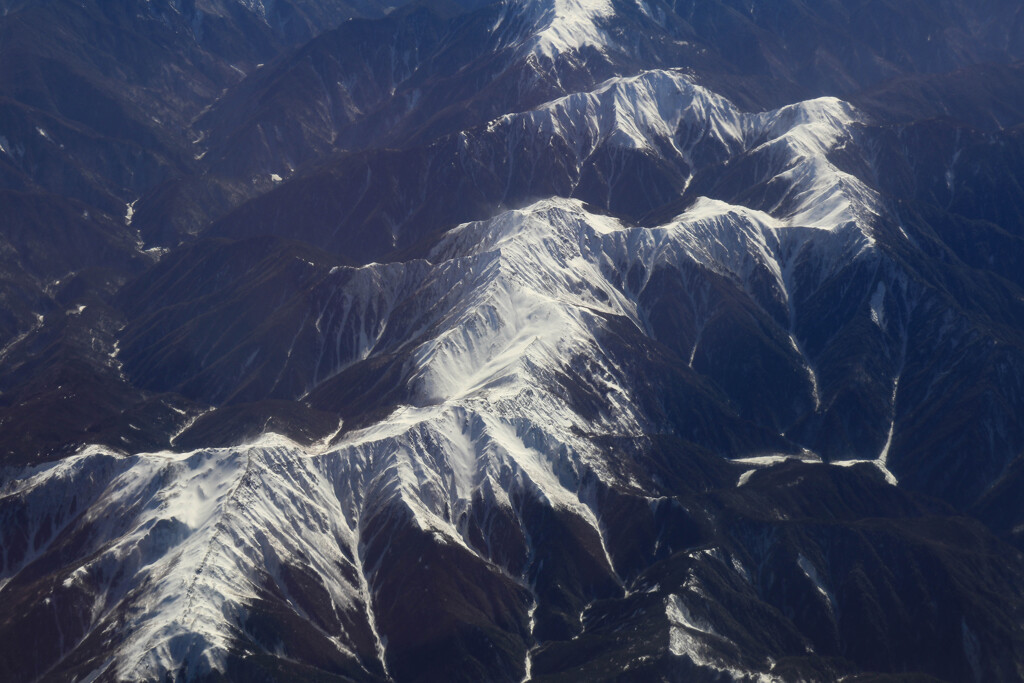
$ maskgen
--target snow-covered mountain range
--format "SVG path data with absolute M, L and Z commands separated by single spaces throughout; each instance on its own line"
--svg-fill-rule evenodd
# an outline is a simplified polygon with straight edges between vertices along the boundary
M 35 36 L 0 43 L 0 240 L 0 605 L 0 678 L 13 680 L 636 681 L 1017 680 L 1024 675 L 1024 421 L 1024 140 L 1024 15 L 1016 3 L 793 1 L 528 0 L 376 6 L 325 2 L 65 3 L 1 3 L 0 35 Z

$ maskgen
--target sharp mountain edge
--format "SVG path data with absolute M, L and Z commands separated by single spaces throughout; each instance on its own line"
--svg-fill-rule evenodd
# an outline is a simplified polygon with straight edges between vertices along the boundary
M 584 0 L 383 6 L 336 3 L 52 3 L 1 2 L 0 163 L 4 212 L 0 534 L 0 674 L 11 680 L 635 681 L 1018 680 L 1024 676 L 1024 466 L 1024 249 L 1022 11 L 1015 3 L 678 3 Z

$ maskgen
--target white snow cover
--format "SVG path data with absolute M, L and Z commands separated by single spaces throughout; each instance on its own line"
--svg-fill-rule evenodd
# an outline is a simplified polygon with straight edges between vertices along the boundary
M 515 124 L 536 135 L 556 135 L 574 144 L 578 158 L 585 158 L 601 143 L 610 142 L 619 147 L 673 152 L 685 161 L 688 157 L 689 147 L 711 138 L 732 154 L 741 151 L 745 142 L 753 138 L 758 119 L 741 113 L 726 99 L 693 83 L 680 71 L 652 70 L 634 76 L 612 78 L 589 92 L 574 93 L 552 101 L 527 112 L 506 116 L 492 123 L 492 128 L 502 124 Z M 692 135 L 689 145 L 680 144 L 675 137 L 682 126 Z
M 62 588 L 98 588 L 91 630 L 115 631 L 123 635 L 112 671 L 122 680 L 150 679 L 158 672 L 179 668 L 188 677 L 220 669 L 246 605 L 268 579 L 283 585 L 274 574 L 278 565 L 297 557 L 323 578 L 334 611 L 353 614 L 353 621 L 366 623 L 368 598 L 365 582 L 350 583 L 349 574 L 362 575 L 356 537 L 320 464 L 285 447 L 264 445 L 256 447 L 179 453 L 151 453 L 116 459 L 94 447 L 40 471 L 6 495 L 58 495 L 92 485 L 112 468 L 121 472 L 109 479 L 78 525 L 88 526 L 94 546 L 79 565 L 67 568 Z M 345 632 L 328 634 L 340 652 L 349 653 L 349 640 Z M 113 610 L 129 604 L 128 623 L 117 623 Z M 70 521 L 74 511 L 58 511 Z
M 554 200 L 486 222 L 469 224 L 456 229 L 430 256 L 435 265 L 400 279 L 398 297 L 447 292 L 451 297 L 428 311 L 423 323 L 431 332 L 415 347 L 408 375 L 418 398 L 377 425 L 348 435 L 329 449 L 306 449 L 272 434 L 239 448 L 136 455 L 114 459 L 98 447 L 32 474 L 4 495 L 58 494 L 71 485 L 64 474 L 73 467 L 85 478 L 114 461 L 121 470 L 90 505 L 87 520 L 94 530 L 98 552 L 80 566 L 69 568 L 63 587 L 104 585 L 114 602 L 96 605 L 93 628 L 116 628 L 104 621 L 129 604 L 130 620 L 117 628 L 127 635 L 113 664 L 119 676 L 132 679 L 180 668 L 192 674 L 222 668 L 233 632 L 262 585 L 273 578 L 273 567 L 300 558 L 330 585 L 333 607 L 373 624 L 364 572 L 359 557 L 360 515 L 367 505 L 403 510 L 413 523 L 474 554 L 455 519 L 482 487 L 495 504 L 510 508 L 507 491 L 519 487 L 590 525 L 599 548 L 604 548 L 603 532 L 591 497 L 579 481 L 586 470 L 613 478 L 582 433 L 639 434 L 643 427 L 618 378 L 619 370 L 601 354 L 592 332 L 600 313 L 636 317 L 632 303 L 603 278 L 597 253 L 602 233 L 589 227 L 578 201 Z M 582 353 L 596 363 L 596 376 L 609 393 L 609 407 L 596 421 L 584 420 L 544 388 L 567 359 Z M 394 265 L 364 267 L 350 282 L 352 296 L 367 291 L 361 274 L 397 272 Z M 353 584 L 339 568 L 347 566 L 365 579 Z M 602 230 L 620 229 L 615 220 L 597 218 Z M 364 331 L 361 356 L 375 344 Z M 334 634 L 340 652 L 346 648 L 345 634 Z M 605 548 L 603 562 L 615 571 Z M 387 319 L 388 308 L 372 309 Z M 21 567 L 8 565 L 8 578 Z
M 90 629 L 109 629 L 122 637 L 112 669 L 125 679 L 153 678 L 175 669 L 194 674 L 223 668 L 228 645 L 261 586 L 278 582 L 275 568 L 299 561 L 324 578 L 332 609 L 376 633 L 369 583 L 374 568 L 362 566 L 363 511 L 385 509 L 477 556 L 459 516 L 476 496 L 513 512 L 509 492 L 524 491 L 587 524 L 609 570 L 614 573 L 594 495 L 583 483 L 588 473 L 626 489 L 634 487 L 594 445 L 593 436 L 642 436 L 648 429 L 620 369 L 599 344 L 596 332 L 613 316 L 645 330 L 638 289 L 626 287 L 624 274 L 635 265 L 649 276 L 656 265 L 695 260 L 750 287 L 754 273 L 769 273 L 775 302 L 789 307 L 794 259 L 803 250 L 812 250 L 821 261 L 820 278 L 874 247 L 863 222 L 873 214 L 876 198 L 861 183 L 837 170 L 826 157 L 858 119 L 854 109 L 835 99 L 822 99 L 763 114 L 746 114 L 676 72 L 658 71 L 610 81 L 590 93 L 576 94 L 491 123 L 571 140 L 582 160 L 600 143 L 688 158 L 694 143 L 679 144 L 679 130 L 696 130 L 728 156 L 748 150 L 763 157 L 785 200 L 766 212 L 703 198 L 667 224 L 643 229 L 588 210 L 577 200 L 553 198 L 452 229 L 423 261 L 336 269 L 337 291 L 320 309 L 314 327 L 323 336 L 309 388 L 373 354 L 408 352 L 402 371 L 414 398 L 374 425 L 307 449 L 274 434 L 233 448 L 127 455 L 93 447 L 68 460 L 22 473 L 0 496 L 43 504 L 79 486 L 93 544 L 77 566 L 67 568 L 62 588 L 97 587 Z M 560 49 L 582 39 L 608 7 L 602 2 L 559 0 L 541 49 Z M 667 604 L 671 652 L 707 664 L 701 639 L 709 637 L 678 599 Z M 75 517 L 68 507 L 25 531 L 34 542 L 24 557 L 4 557 L 0 590 Z M 582 416 L 549 389 L 572 372 L 569 363 L 583 359 L 588 373 L 575 377 L 605 401 L 596 417 Z M 342 653 L 352 654 L 345 633 L 326 634 Z M 768 466 L 786 456 L 752 455 L 751 467 Z M 115 608 L 128 615 L 126 624 L 113 623 Z M 389 327 L 400 323 L 406 334 L 389 337 Z M 817 387 L 812 363 L 807 360 L 808 381 Z M 383 659 L 386 643 L 377 637 L 377 657 Z
M 505 39 L 514 46 L 518 54 L 525 56 L 529 60 L 540 58 L 552 60 L 561 55 L 572 55 L 585 47 L 603 50 L 610 42 L 605 26 L 614 17 L 615 11 L 610 0 L 510 0 L 503 5 L 503 10 L 492 29 L 496 34 L 505 34 Z
M 715 632 L 710 626 L 695 618 L 682 596 L 673 594 L 665 599 L 665 611 L 669 624 L 669 652 L 674 656 L 688 659 L 697 666 L 726 676 L 733 681 L 741 681 L 753 683 L 773 683 L 783 680 L 766 672 L 742 670 L 729 666 L 715 657 L 712 643 L 716 640 L 720 642 L 730 642 Z M 698 585 L 688 585 L 697 599 L 702 599 Z
M 804 555 L 800 554 L 797 559 L 797 563 L 802 572 L 814 586 L 816 590 L 821 597 L 830 613 L 835 614 L 835 600 L 833 594 L 825 585 L 818 570 L 812 562 Z
M 544 26 L 531 41 L 530 50 L 552 59 L 556 54 L 578 50 L 585 46 L 600 47 L 608 42 L 602 27 L 603 23 L 611 19 L 614 14 L 614 8 L 609 0 L 551 0 L 544 13 Z
M 736 214 L 764 228 L 806 227 L 859 234 L 862 248 L 874 244 L 868 231 L 880 212 L 880 197 L 857 178 L 840 170 L 828 157 L 852 141 L 852 128 L 863 121 L 862 115 L 848 103 L 828 97 L 793 104 L 778 110 L 754 114 L 743 112 L 728 100 L 696 84 L 680 70 L 650 70 L 633 76 L 611 78 L 591 91 L 567 95 L 525 112 L 506 115 L 488 123 L 488 131 L 509 140 L 509 145 L 540 149 L 551 147 L 553 138 L 564 141 L 577 164 L 583 164 L 599 146 L 636 150 L 691 165 L 695 147 L 723 162 L 745 153 L 757 163 L 760 174 L 778 199 L 774 205 L 755 210 L 705 199 L 690 208 L 679 220 L 706 222 L 727 214 Z M 614 170 L 610 171 L 610 184 L 614 184 Z

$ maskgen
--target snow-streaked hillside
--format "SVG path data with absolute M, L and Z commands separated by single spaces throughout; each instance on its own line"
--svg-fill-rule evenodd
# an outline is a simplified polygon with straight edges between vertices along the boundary
M 268 591 L 331 648 L 330 656 L 368 675 L 385 673 L 387 645 L 376 615 L 392 598 L 379 575 L 397 528 L 420 534 L 507 583 L 514 596 L 509 671 L 522 670 L 535 637 L 525 625 L 529 609 L 553 610 L 534 589 L 545 572 L 527 499 L 571 529 L 570 537 L 602 579 L 626 595 L 637 589 L 619 573 L 605 537 L 608 525 L 596 485 L 656 504 L 647 470 L 598 445 L 609 439 L 640 441 L 661 428 L 647 416 L 618 351 L 603 348 L 603 331 L 616 319 L 646 337 L 655 337 L 648 298 L 654 275 L 700 267 L 727 279 L 776 319 L 778 332 L 790 347 L 779 350 L 798 373 L 811 414 L 822 409 L 814 359 L 806 355 L 794 326 L 796 290 L 810 290 L 859 261 L 880 262 L 872 237 L 875 195 L 829 163 L 827 154 L 850 137 L 857 114 L 836 100 L 816 101 L 761 115 L 747 115 L 674 73 L 651 72 L 494 122 L 487 133 L 513 139 L 502 127 L 571 140 L 581 161 L 602 145 L 676 154 L 683 164 L 696 144 L 709 145 L 723 158 L 750 155 L 759 159 L 768 182 L 783 185 L 785 200 L 765 211 L 702 198 L 667 224 L 644 228 L 595 212 L 577 200 L 552 198 L 451 229 L 420 262 L 332 269 L 317 288 L 328 292 L 306 318 L 319 335 L 304 393 L 375 357 L 390 357 L 407 395 L 374 423 L 307 447 L 271 433 L 231 448 L 121 455 L 93 446 L 57 464 L 17 476 L 4 495 L 8 548 L 25 547 L 5 555 L 5 583 L 15 579 L 34 561 L 56 562 L 50 603 L 58 613 L 80 610 L 79 627 L 55 648 L 61 662 L 90 637 L 116 642 L 101 670 L 125 678 L 148 678 L 175 670 L 189 677 L 223 669 L 230 655 L 258 647 L 246 629 L 246 609 Z M 23 527 L 13 520 L 43 500 L 68 498 L 75 491 L 81 498 L 41 526 Z M 702 648 L 685 647 L 677 624 L 668 649 L 712 670 L 729 670 L 728 662 Z M 316 614 L 290 591 L 309 589 L 279 568 L 297 566 L 323 588 Z M 737 452 L 744 468 L 818 456 L 791 442 L 787 457 Z M 797 261 L 814 254 L 816 281 L 796 280 Z M 882 328 L 883 286 L 870 313 Z M 688 358 L 691 368 L 703 341 L 698 331 Z M 66 537 L 83 537 L 72 553 L 65 550 Z M 678 597 L 668 610 L 679 621 Z

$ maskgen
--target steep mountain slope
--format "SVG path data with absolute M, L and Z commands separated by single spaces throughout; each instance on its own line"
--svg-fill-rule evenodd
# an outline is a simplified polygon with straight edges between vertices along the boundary
M 3 229 L 7 339 L 0 352 L 0 597 L 0 675 L 13 680 L 548 680 L 791 681 L 891 676 L 901 680 L 1015 680 L 1024 675 L 1024 509 L 1020 505 L 1024 338 L 1020 103 L 1001 86 L 1018 83 L 1020 9 L 1013 3 L 652 3 L 530 0 L 482 6 L 416 6 L 344 24 L 283 53 L 348 6 L 317 3 L 167 5 L 165 17 L 199 16 L 180 58 L 153 57 L 195 91 L 171 87 L 119 109 L 129 122 L 186 99 L 175 126 L 144 124 L 154 137 L 129 136 L 140 170 L 129 183 L 91 156 L 62 177 L 46 143 L 70 154 L 72 136 L 97 127 L 63 102 L 30 99 L 36 83 L 12 71 L 4 85 L 20 134 L 0 139 L 10 182 Z M 238 82 L 213 78 L 233 48 L 256 51 L 264 38 L 274 58 Z M 147 14 L 105 8 L 132 37 L 165 7 L 150 3 Z M 120 125 L 93 145 L 118 160 Z M 142 71 L 109 78 L 103 86 L 150 84 Z M 48 121 L 33 152 L 22 142 L 43 117 Z M 215 27 L 253 40 L 247 47 L 217 38 Z M 9 16 L 25 22 L 29 5 L 6 3 Z
M 173 178 L 196 173 L 191 121 L 248 71 L 290 49 L 290 45 L 338 24 L 355 10 L 339 3 L 273 3 L 199 2 L 102 3 L 49 0 L 42 2 L 4 2 L 0 19 L 0 190 L 3 194 L 3 225 L 0 278 L 3 393 L 0 404 L 6 417 L 0 421 L 5 455 L 50 452 L 67 443 L 70 433 L 121 431 L 128 424 L 119 418 L 127 410 L 142 409 L 147 424 L 161 423 L 174 414 L 123 381 L 110 357 L 116 343 L 112 335 L 125 321 L 104 302 L 125 281 L 155 261 L 158 252 L 151 251 L 133 218 L 141 195 Z M 62 387 L 70 383 L 84 400 L 69 411 Z M 149 434 L 137 446 L 152 447 L 158 443 Z M 380 15 L 384 11 L 367 6 L 365 12 Z

